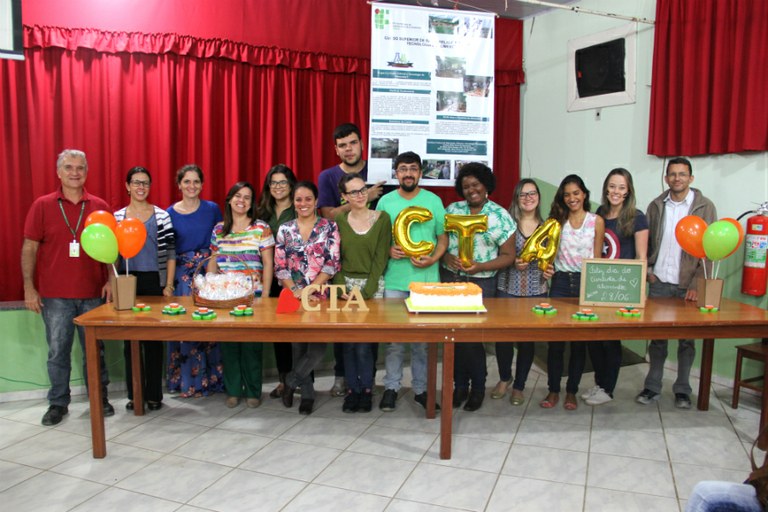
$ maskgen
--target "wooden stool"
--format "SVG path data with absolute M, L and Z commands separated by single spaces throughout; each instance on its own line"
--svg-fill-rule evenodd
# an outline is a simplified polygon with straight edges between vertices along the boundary
M 741 387 L 745 387 L 762 393 L 761 404 L 760 425 L 758 433 L 761 433 L 761 437 L 758 442 L 758 447 L 764 451 L 768 445 L 768 434 L 763 434 L 768 423 L 768 380 L 764 375 L 743 380 L 741 375 L 743 358 L 761 361 L 766 369 L 768 366 L 768 338 L 763 338 L 762 342 L 745 345 L 736 346 L 737 352 L 734 386 L 732 402 L 732 408 L 738 408 L 739 398 Z

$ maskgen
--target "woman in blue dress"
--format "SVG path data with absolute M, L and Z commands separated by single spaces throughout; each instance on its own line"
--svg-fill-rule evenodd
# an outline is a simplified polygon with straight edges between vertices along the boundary
M 203 171 L 196 165 L 190 164 L 182 167 L 177 171 L 176 181 L 182 195 L 182 200 L 171 205 L 167 210 L 172 220 L 176 243 L 175 295 L 180 296 L 191 295 L 192 278 L 198 263 L 210 255 L 210 238 L 214 226 L 222 220 L 222 214 L 216 203 L 199 199 L 204 180 Z M 167 385 L 169 392 L 179 392 L 181 397 L 198 397 L 221 391 L 223 386 L 222 367 L 219 345 L 215 342 L 169 342 L 169 364 L 167 374 Z

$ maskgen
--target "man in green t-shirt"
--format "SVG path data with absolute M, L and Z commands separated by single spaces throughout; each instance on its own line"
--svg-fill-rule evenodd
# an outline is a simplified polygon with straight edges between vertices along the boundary
M 385 274 L 385 298 L 407 298 L 409 294 L 409 283 L 414 282 L 439 282 L 439 261 L 448 246 L 448 238 L 444 230 L 445 211 L 441 199 L 433 193 L 420 188 L 419 183 L 422 173 L 422 164 L 420 156 L 412 151 L 397 155 L 393 165 L 399 184 L 399 188 L 381 197 L 376 208 L 388 213 L 393 222 L 402 210 L 411 206 L 424 207 L 432 213 L 433 218 L 426 222 L 412 224 L 410 228 L 410 236 L 415 244 L 422 240 L 434 243 L 434 251 L 428 256 L 408 257 L 395 242 L 390 249 L 390 257 Z M 387 345 L 385 364 L 386 373 L 384 379 L 385 391 L 379 406 L 382 411 L 394 411 L 396 404 L 397 394 L 401 385 L 405 346 L 401 343 L 391 343 Z M 426 343 L 411 343 L 412 386 L 416 402 L 426 407 L 427 348 Z

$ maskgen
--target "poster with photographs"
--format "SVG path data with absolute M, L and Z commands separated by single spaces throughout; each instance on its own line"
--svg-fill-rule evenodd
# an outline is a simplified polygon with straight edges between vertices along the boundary
M 495 20 L 493 14 L 373 3 L 372 7 L 371 94 L 368 154 L 368 178 L 371 183 L 384 180 L 391 184 L 397 183 L 392 167 L 394 158 L 400 153 L 410 151 L 418 153 L 423 161 L 422 185 L 431 186 L 452 186 L 459 169 L 467 162 L 480 161 L 492 167 L 493 160 L 494 53 Z

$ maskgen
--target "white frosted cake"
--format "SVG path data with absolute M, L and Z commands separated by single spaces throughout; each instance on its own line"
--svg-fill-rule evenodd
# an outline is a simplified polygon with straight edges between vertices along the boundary
M 482 292 L 481 288 L 476 284 L 467 282 L 457 282 L 455 283 L 413 283 L 409 284 L 410 296 L 408 300 L 410 308 L 418 310 L 438 311 L 442 310 L 449 311 L 484 311 Z

